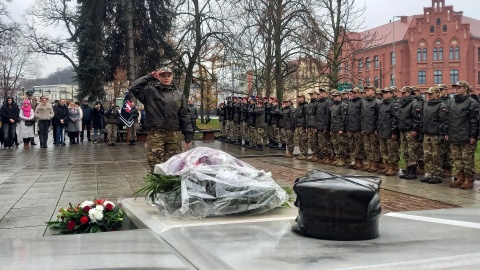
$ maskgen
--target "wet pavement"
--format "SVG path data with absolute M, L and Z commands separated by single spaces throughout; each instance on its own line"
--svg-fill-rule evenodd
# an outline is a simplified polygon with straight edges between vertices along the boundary
M 76 204 L 88 199 L 103 198 L 115 201 L 119 198 L 132 197 L 133 192 L 143 186 L 144 182 L 143 178 L 148 171 L 143 144 L 132 146 L 120 143 L 115 147 L 109 147 L 104 144 L 92 144 L 84 141 L 78 145 L 54 146 L 50 143 L 48 149 L 41 149 L 37 146 L 30 149 L 0 149 L 0 218 L 0 238 L 22 238 L 39 237 L 52 234 L 46 228 L 44 222 L 56 218 L 58 207 L 68 207 L 69 202 Z M 383 205 L 386 212 L 395 211 L 434 209 L 462 206 L 480 206 L 480 195 L 477 188 L 472 190 L 449 189 L 447 183 L 436 185 L 423 184 L 418 181 L 409 181 L 401 180 L 396 177 L 383 177 L 382 194 Z M 207 142 L 197 141 L 194 145 L 221 149 L 248 162 L 257 168 L 272 172 L 273 178 L 283 185 L 291 186 L 296 178 L 313 169 L 320 169 L 343 174 L 363 174 L 362 172 L 347 170 L 310 162 L 283 158 L 283 151 L 268 148 L 264 151 L 248 150 L 242 147 L 223 143 L 217 141 Z

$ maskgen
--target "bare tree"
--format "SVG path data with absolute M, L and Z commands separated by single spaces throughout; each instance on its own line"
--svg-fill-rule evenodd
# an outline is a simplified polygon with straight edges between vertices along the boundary
M 2 43 L 7 39 L 6 35 L 11 34 L 19 27 L 17 23 L 13 22 L 10 18 L 6 8 L 7 2 L 11 2 L 11 0 L 0 0 L 0 44 L 4 44 Z
M 25 40 L 17 37 L 10 37 L 4 44 L 0 45 L 0 92 L 4 98 L 14 95 L 19 88 L 19 85 L 23 79 L 29 79 L 37 77 L 41 68 L 33 54 L 33 52 L 29 50 L 29 46 Z

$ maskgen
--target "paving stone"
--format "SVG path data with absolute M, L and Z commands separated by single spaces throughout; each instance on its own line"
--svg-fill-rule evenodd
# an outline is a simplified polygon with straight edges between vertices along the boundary
M 45 221 L 50 221 L 50 214 L 48 217 L 42 218 L 42 216 L 17 217 L 3 217 L 0 221 L 0 229 L 17 228 L 31 227 L 36 226 L 40 226 L 45 225 Z
M 25 208 L 13 208 L 4 216 L 7 217 L 12 218 L 19 217 L 40 216 L 50 216 L 55 213 L 54 212 L 51 208 L 47 207 L 29 207 Z
M 34 207 L 43 206 L 48 207 L 52 207 L 56 205 L 58 201 L 57 199 L 21 199 L 13 206 L 16 208 Z
M 43 235 L 46 229 L 46 226 L 36 226 L 34 227 L 13 228 L 9 229 L 0 229 L 0 239 L 25 239 L 38 238 L 43 237 Z

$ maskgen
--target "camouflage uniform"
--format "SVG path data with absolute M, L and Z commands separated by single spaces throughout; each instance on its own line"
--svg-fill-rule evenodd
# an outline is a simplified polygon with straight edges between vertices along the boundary
M 332 102 L 326 98 L 321 98 L 317 100 L 317 105 L 315 119 L 315 126 L 317 130 L 318 141 L 320 157 L 323 159 L 322 162 L 327 158 L 329 159 L 334 157 L 333 150 L 331 143 L 330 129 L 331 113 L 330 107 Z M 321 91 L 325 91 L 322 88 Z
M 301 102 L 295 110 L 294 115 L 295 115 L 296 129 L 297 140 L 298 140 L 300 151 L 300 157 L 306 157 L 308 154 L 308 134 L 307 132 L 306 113 L 307 102 Z
M 380 102 L 376 97 L 366 97 L 363 102 L 361 114 L 361 128 L 363 136 L 364 147 L 366 155 L 369 161 L 375 162 L 379 162 L 380 158 L 379 147 L 379 142 L 378 137 L 374 134 L 378 124 L 378 113 Z
M 117 124 L 106 124 L 107 136 L 108 144 L 113 144 L 116 142 L 117 136 L 118 127 Z
M 380 150 L 382 158 L 393 172 L 398 170 L 399 155 L 398 132 L 398 114 L 399 104 L 392 98 L 387 99 L 383 99 L 382 103 L 380 104 L 378 116 L 378 129 L 377 131 L 380 142 Z M 395 141 L 391 136 L 396 136 Z M 383 91 L 391 91 L 389 88 Z M 384 173 L 387 173 L 387 169 L 385 169 Z
M 234 113 L 232 129 L 233 129 L 232 134 L 232 140 L 238 144 L 241 144 L 242 140 L 241 135 L 241 105 L 238 101 L 238 98 L 237 101 L 233 105 L 233 113 Z
M 451 171 L 453 167 L 453 162 L 451 148 L 451 143 L 448 141 L 444 140 L 440 142 L 441 144 L 441 148 L 442 152 L 441 154 L 443 158 L 443 164 L 442 166 L 444 170 L 447 170 L 451 172 Z M 453 103 L 451 97 L 447 96 L 440 99 L 448 106 L 446 107 L 450 107 L 451 103 Z
M 400 104 L 398 122 L 399 120 L 398 128 L 400 132 L 400 140 L 402 148 L 402 153 L 408 169 L 410 166 L 411 174 L 416 173 L 416 168 L 418 160 L 418 149 L 420 146 L 418 139 L 420 132 L 420 125 L 422 109 L 416 101 L 416 96 L 407 96 L 400 99 Z M 404 92 L 411 91 L 411 87 L 405 87 L 400 91 Z M 415 137 L 411 134 L 415 131 Z
M 315 158 L 315 157 L 319 151 L 318 140 L 318 138 L 315 126 L 315 119 L 316 111 L 317 99 L 315 98 L 311 98 L 309 103 L 306 107 L 306 119 L 308 131 L 308 143 L 313 154 Z M 314 160 L 318 160 L 319 159 L 314 159 Z
M 149 130 L 147 133 L 147 140 L 145 146 L 147 152 L 147 156 L 148 164 L 153 168 L 157 164 L 163 163 L 173 156 L 182 152 L 181 143 L 183 137 L 180 131 L 153 130 Z
M 348 105 L 341 101 L 334 101 L 331 107 L 331 119 L 330 123 L 331 139 L 335 156 L 338 158 L 345 158 L 347 153 L 346 152 L 346 144 L 345 135 L 343 134 L 346 130 L 346 125 L 348 109 Z M 340 95 L 340 92 L 337 92 L 332 95 L 336 96 Z
M 294 149 L 294 132 L 295 128 L 294 109 L 289 105 L 288 105 L 284 107 L 278 112 L 279 116 L 280 122 L 279 121 L 280 129 L 281 143 L 286 145 L 287 150 L 292 153 L 293 153 Z
M 257 143 L 256 140 L 256 130 L 255 128 L 256 116 L 254 112 L 254 109 L 255 105 L 253 104 L 249 104 L 249 106 L 247 110 L 248 112 L 248 118 L 247 122 L 248 130 L 248 136 L 250 140 L 250 145 L 254 146 L 255 147 Z
M 348 104 L 347 128 L 348 136 L 348 140 L 349 148 L 353 157 L 356 161 L 356 163 L 361 164 L 365 156 L 363 141 L 363 138 L 361 132 L 361 117 L 362 99 L 359 97 L 352 99 Z M 358 92 L 358 88 L 351 91 Z

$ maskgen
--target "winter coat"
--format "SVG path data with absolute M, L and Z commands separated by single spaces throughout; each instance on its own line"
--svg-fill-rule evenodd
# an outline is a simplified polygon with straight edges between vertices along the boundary
M 47 103 L 46 103 L 45 107 L 42 103 L 40 103 L 37 106 L 36 110 L 35 108 L 35 117 L 38 121 L 47 120 L 51 120 L 54 116 L 54 112 L 52 107 L 51 104 Z
M 278 105 L 274 106 L 273 105 L 270 111 L 270 123 L 273 125 L 277 125 L 278 128 L 279 122 L 279 115 L 277 113 L 278 110 L 280 110 Z
M 248 114 L 247 125 L 251 127 L 255 127 L 256 120 L 256 116 L 254 111 L 255 105 L 248 105 L 248 110 L 247 108 Z
M 240 124 L 241 114 L 241 104 L 239 103 L 234 103 L 233 106 L 233 120 L 235 124 Z
M 20 110 L 16 103 L 13 102 L 10 109 L 9 106 L 7 102 L 5 101 L 2 106 L 0 110 L 1 120 L 4 125 L 6 124 L 10 124 L 10 119 L 12 119 L 16 122 L 20 121 L 19 120 L 19 116 Z
M 265 109 L 262 105 L 262 107 L 259 107 L 255 106 L 253 110 L 254 113 L 256 117 L 255 126 L 255 128 L 266 128 L 267 126 L 265 114 Z
M 229 102 L 225 105 L 226 113 L 226 120 L 233 120 L 234 114 L 234 112 L 233 103 Z
M 190 119 L 198 119 L 198 115 L 197 108 L 194 104 L 191 104 L 187 105 L 188 110 Z
M 145 130 L 162 129 L 172 131 L 181 131 L 185 137 L 185 142 L 191 142 L 193 138 L 193 129 L 183 93 L 177 90 L 175 85 L 166 86 L 156 83 L 152 86 L 146 86 L 150 82 L 158 81 L 150 74 L 136 80 L 130 88 L 131 93 L 144 105 L 144 109 L 146 112 L 146 120 L 144 126 Z
M 420 130 L 420 126 L 422 109 L 419 105 L 415 96 L 408 96 L 400 100 L 400 106 L 398 112 L 398 129 L 400 132 L 413 131 L 417 132 Z
M 248 105 L 243 103 L 242 103 L 240 107 L 241 112 L 240 119 L 241 122 L 246 122 L 248 118 L 248 107 L 247 109 Z
M 448 111 L 448 131 L 449 143 L 457 145 L 470 143 L 470 139 L 477 139 L 479 135 L 479 103 L 472 98 L 468 96 L 464 96 L 456 95 L 454 100 L 450 104 Z
M 139 117 L 140 117 L 140 113 L 137 108 L 138 107 L 134 106 L 132 107 L 130 112 L 132 116 L 132 120 L 136 123 L 138 123 Z
M 286 129 L 284 130 L 289 130 L 294 131 L 295 129 L 295 125 L 294 110 L 292 107 L 288 106 L 287 106 L 278 111 L 277 112 L 280 118 L 280 127 Z
M 331 101 L 328 99 L 324 98 L 322 99 L 318 99 L 317 102 L 315 120 L 315 126 L 318 131 L 329 131 L 330 129 L 331 113 L 330 108 L 331 110 Z
M 87 125 L 91 124 L 92 120 L 92 115 L 93 109 L 88 105 L 82 105 L 81 108 L 83 113 L 82 122 L 86 125 Z
M 331 113 L 330 130 L 331 132 L 346 131 L 346 127 L 348 110 L 348 105 L 345 103 L 341 101 L 334 101 L 330 109 Z
M 106 111 L 104 115 L 106 124 L 117 124 L 120 116 L 120 112 L 115 108 L 116 107 L 110 106 Z
M 354 132 L 360 132 L 361 130 L 361 119 L 362 99 L 358 97 L 353 99 L 348 103 L 347 124 L 347 131 Z
M 271 115 L 272 105 L 270 103 L 266 103 L 264 106 L 265 112 L 265 121 L 268 127 L 269 126 L 271 125 Z
M 20 121 L 20 125 L 18 127 L 18 137 L 24 139 L 29 138 L 33 138 L 35 134 L 34 133 L 34 123 L 31 125 L 27 126 L 24 121 L 30 121 L 34 122 L 35 120 L 34 110 L 32 108 L 30 111 L 30 117 L 26 117 L 24 114 L 23 110 L 20 109 L 19 117 Z
M 431 100 L 427 101 L 423 109 L 422 118 L 422 130 L 424 134 L 430 135 L 434 135 L 443 136 L 447 135 L 448 129 L 448 109 L 445 103 L 439 99 Z
M 217 116 L 219 117 L 219 121 L 225 121 L 225 109 L 223 108 L 218 107 L 217 110 Z
M 79 124 L 81 117 L 80 112 L 78 108 L 69 108 L 69 114 L 67 127 L 67 131 L 70 132 L 79 132 L 80 130 Z
M 388 139 L 392 138 L 392 135 L 396 135 L 399 136 L 398 125 L 398 114 L 399 104 L 391 98 L 389 99 L 384 99 L 380 105 L 379 109 L 378 118 L 378 125 L 377 130 L 379 138 Z
M 95 129 L 103 129 L 105 126 L 104 117 L 104 110 L 102 109 L 97 110 L 95 107 L 92 112 L 92 127 Z
M 294 113 L 296 125 L 297 128 L 307 128 L 307 124 L 306 113 L 307 103 L 305 102 L 299 104 Z
M 317 99 L 312 98 L 310 102 L 306 107 L 306 117 L 307 127 L 315 127 L 315 122 L 317 102 Z
M 378 115 L 379 109 L 381 102 L 375 97 L 368 97 L 363 100 L 362 106 L 361 117 L 361 131 L 365 133 L 371 134 L 375 132 L 377 130 L 378 122 Z
M 61 118 L 64 121 L 63 126 L 66 126 L 68 121 L 68 109 L 66 105 L 62 106 L 61 107 L 60 103 L 56 105 L 53 110 L 54 110 L 53 125 L 57 126 L 61 126 L 62 125 L 60 122 Z

